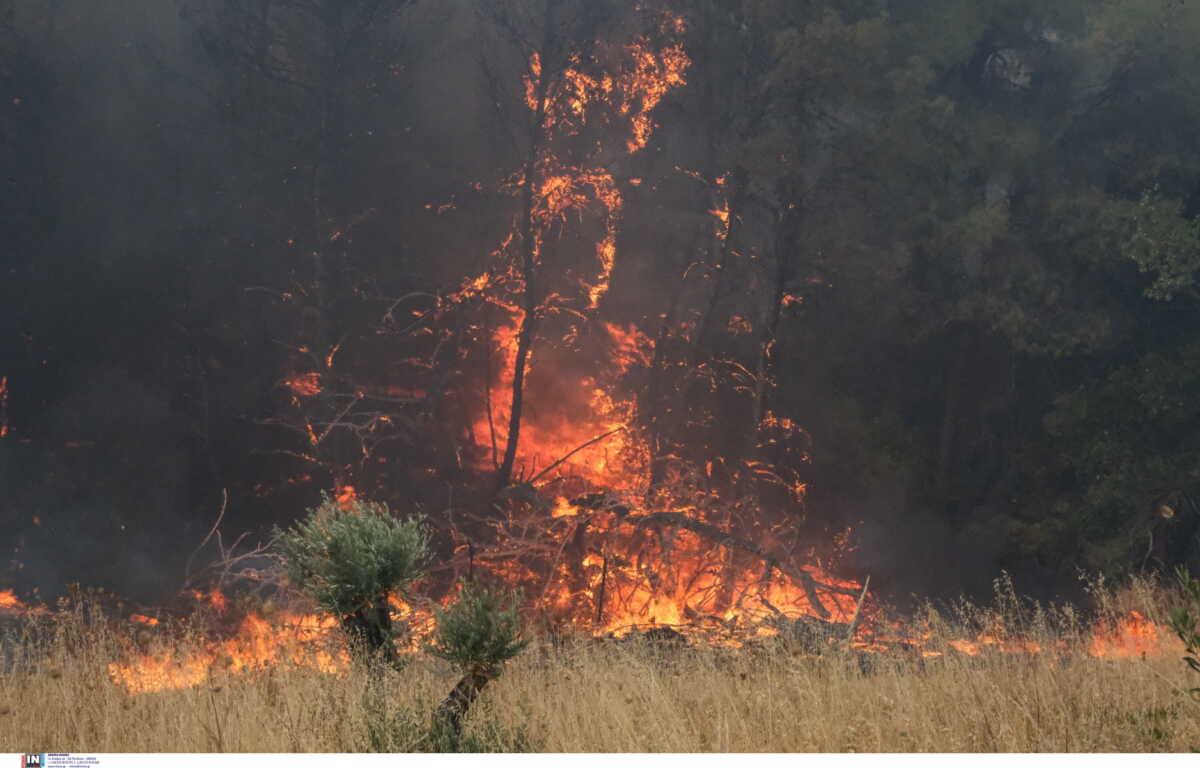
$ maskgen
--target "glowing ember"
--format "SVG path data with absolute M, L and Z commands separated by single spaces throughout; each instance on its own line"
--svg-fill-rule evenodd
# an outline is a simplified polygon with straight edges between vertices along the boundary
M 207 592 L 199 590 L 191 590 L 187 594 L 198 603 L 206 606 L 217 613 L 224 613 L 228 607 L 228 602 L 224 594 L 219 590 L 214 590 Z
M 320 380 L 320 373 L 310 373 L 300 374 L 287 379 L 283 382 L 283 386 L 289 390 L 294 397 L 312 397 L 322 393 L 322 388 Z

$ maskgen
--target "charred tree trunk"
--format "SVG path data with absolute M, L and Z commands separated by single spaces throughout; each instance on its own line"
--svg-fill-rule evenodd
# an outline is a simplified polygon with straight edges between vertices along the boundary
M 662 389 L 669 375 L 665 369 L 667 343 L 678 312 L 684 289 L 684 280 L 679 280 L 675 284 L 667 310 L 663 316 L 650 366 L 650 379 L 645 404 L 646 413 L 644 418 L 650 449 L 650 476 L 646 496 L 648 501 L 662 481 L 663 465 L 661 458 L 663 452 L 664 432 L 662 421 L 664 414 L 664 398 Z M 688 253 L 682 261 L 686 264 Z
M 460 680 L 438 707 L 434 715 L 435 729 L 452 738 L 461 736 L 463 722 L 470 708 L 481 692 L 495 676 L 493 672 L 477 667 L 468 671 Z
M 730 186 L 730 193 L 728 199 L 728 222 L 714 268 L 713 288 L 709 295 L 709 300 L 700 320 L 693 343 L 693 362 L 698 362 L 701 354 L 707 349 L 706 341 L 711 329 L 717 310 L 730 291 L 730 258 L 732 254 L 732 245 L 738 232 L 741 209 L 743 204 L 746 180 L 744 172 L 739 169 L 734 171 L 727 182 Z
M 770 303 L 761 333 L 756 371 L 756 382 L 751 425 L 755 443 L 758 431 L 766 414 L 771 379 L 774 369 L 774 351 L 778 338 L 778 332 L 787 295 L 787 286 L 795 272 L 793 252 L 798 235 L 800 214 L 799 204 L 790 203 L 786 195 L 781 203 L 784 207 L 779 219 L 779 228 L 775 244 L 776 259 Z M 757 452 L 756 445 L 752 445 L 748 456 Z
M 381 656 L 389 662 L 395 659 L 395 649 L 392 637 L 391 617 L 387 597 L 382 595 L 376 597 L 370 605 L 361 607 L 354 613 L 342 619 L 343 627 L 352 639 L 352 643 L 360 654 L 367 657 Z
M 550 62 L 543 60 L 536 91 L 536 104 L 522 184 L 521 238 L 522 260 L 522 276 L 524 284 L 523 316 L 519 333 L 512 388 L 512 404 L 505 450 L 496 478 L 497 492 L 510 484 L 519 442 L 526 368 L 538 321 L 540 299 L 538 294 L 537 273 L 540 246 L 539 235 L 534 217 L 534 208 L 540 185 L 539 162 L 546 136 L 546 102 L 552 76 L 549 70 Z M 554 4 L 547 1 L 543 25 L 543 52 L 550 49 Z

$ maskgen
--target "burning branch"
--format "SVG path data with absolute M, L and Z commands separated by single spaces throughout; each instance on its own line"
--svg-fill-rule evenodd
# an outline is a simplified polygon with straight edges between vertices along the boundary
M 580 445 L 562 457 L 551 464 L 528 481 L 529 485 L 534 485 L 538 480 L 556 468 L 581 451 L 611 436 L 628 429 L 623 425 L 591 439 Z

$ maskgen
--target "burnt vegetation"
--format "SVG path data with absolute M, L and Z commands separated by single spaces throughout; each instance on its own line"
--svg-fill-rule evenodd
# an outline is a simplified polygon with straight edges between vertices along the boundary
M 523 589 L 523 609 L 540 631 L 695 628 L 735 634 L 762 624 L 842 637 L 876 617 L 862 582 L 893 596 L 985 593 L 1001 568 L 1036 596 L 1072 590 L 1078 570 L 1200 569 L 1199 271 L 1200 267 L 1199 8 L 1155 0 L 852 1 L 368 0 L 0 0 L 0 544 L 0 588 L 54 597 L 71 581 L 108 587 L 143 603 L 163 600 L 183 586 L 261 576 L 261 543 L 329 494 L 331 509 L 372 501 L 426 520 L 431 552 L 421 591 L 438 599 L 466 581 Z M 372 648 L 391 648 L 386 589 L 333 611 Z M 494 671 L 465 660 L 462 699 L 442 714 L 453 726 Z

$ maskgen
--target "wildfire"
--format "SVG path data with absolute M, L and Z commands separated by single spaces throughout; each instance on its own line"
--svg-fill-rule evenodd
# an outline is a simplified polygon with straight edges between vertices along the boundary
M 191 687 L 211 679 L 218 672 L 251 673 L 282 665 L 302 666 L 330 674 L 341 674 L 348 669 L 350 662 L 349 650 L 336 618 L 331 615 L 284 611 L 269 617 L 252 611 L 239 620 L 232 634 L 222 639 L 199 638 L 193 647 L 182 650 L 168 648 L 147 653 L 129 650 L 125 661 L 109 663 L 108 670 L 111 679 L 133 695 Z M 407 643 L 401 642 L 399 648 L 405 652 L 415 652 L 434 628 L 433 612 L 415 608 L 394 594 L 389 598 L 393 621 L 407 628 Z M 218 589 L 211 592 L 193 591 L 187 594 L 201 604 L 223 613 L 231 610 L 226 598 Z M 134 613 L 129 620 L 147 627 L 160 627 L 159 620 Z
M 554 472 L 555 477 L 574 474 L 586 477 L 598 485 L 626 485 L 631 477 L 639 476 L 644 454 L 626 429 L 634 414 L 634 403 L 611 396 L 606 384 L 590 376 L 582 376 L 575 380 L 557 382 L 559 389 L 570 396 L 554 404 L 553 408 L 541 408 L 535 417 L 522 424 L 520 459 L 527 475 L 534 476 L 561 460 Z M 505 326 L 495 337 L 502 358 L 500 374 L 490 388 L 491 412 L 480 414 L 472 425 L 476 442 L 484 456 L 493 440 L 502 445 L 508 436 L 508 419 L 512 402 L 512 373 L 517 351 L 515 328 Z M 608 339 L 616 357 L 629 365 L 648 358 L 648 341 L 634 329 L 626 330 L 613 325 L 606 327 Z M 535 368 L 531 363 L 527 375 Z
M 694 468 L 676 456 L 656 456 L 638 421 L 638 397 L 627 381 L 655 359 L 655 343 L 633 323 L 606 322 L 600 310 L 616 265 L 619 228 L 625 202 L 609 162 L 614 154 L 636 154 L 648 146 L 656 126 L 651 115 L 671 91 L 683 85 L 691 62 L 681 43 L 654 46 L 646 36 L 621 45 L 599 44 L 595 56 L 573 55 L 559 73 L 548 72 L 538 52 L 531 55 L 523 79 L 526 108 L 543 119 L 540 147 L 504 185 L 509 192 L 528 191 L 529 229 L 515 225 L 493 252 L 489 270 L 467 278 L 444 302 L 454 308 L 473 302 L 488 306 L 488 325 L 472 328 L 487 346 L 486 378 L 479 384 L 470 423 L 472 451 L 465 451 L 482 474 L 499 466 L 498 452 L 508 442 L 521 333 L 527 320 L 560 320 L 554 339 L 542 323 L 525 366 L 525 396 L 514 480 L 534 488 L 489 511 L 484 544 L 453 529 L 456 569 L 482 572 L 529 595 L 528 607 L 588 632 L 620 634 L 650 626 L 698 627 L 726 637 L 776 635 L 787 622 L 810 621 L 840 630 L 859 652 L 890 647 L 871 632 L 881 610 L 859 581 L 840 578 L 797 539 L 797 526 L 747 493 L 740 496 L 717 488 L 716 475 L 741 473 L 750 482 L 777 481 L 800 501 L 805 487 L 754 456 L 737 462 L 716 455 Z M 224 639 L 202 640 L 189 652 L 130 653 L 127 660 L 109 665 L 110 676 L 132 694 L 198 685 L 217 671 L 250 672 L 282 664 L 305 665 L 334 675 L 345 670 L 350 660 L 336 617 L 286 612 L 269 619 L 251 612 Z M 1135 612 L 1117 626 L 1093 634 L 1091 655 L 1116 658 L 1163 653 L 1168 647 L 1161 629 Z M 957 654 L 1041 654 L 1040 643 L 1012 638 L 997 628 L 948 644 Z M 714 235 L 726 241 L 733 225 L 725 175 L 712 179 L 679 169 L 711 186 Z M 761 416 L 757 448 L 774 448 L 803 434 L 799 423 L 769 411 Z M 411 648 L 433 628 L 433 614 L 392 597 L 393 618 L 413 628 Z M 589 233 L 588 248 L 564 266 L 552 245 L 573 225 Z M 297 402 L 323 393 L 320 373 L 293 374 L 281 383 Z M 192 594 L 231 627 L 230 606 L 221 591 Z M 530 255 L 542 278 L 541 294 L 524 304 Z M 359 498 L 356 487 L 337 478 L 335 501 L 345 509 Z M 752 321 L 734 315 L 726 328 L 734 336 L 754 334 Z M 608 132 L 621 136 L 617 151 L 607 151 L 592 135 Z M 26 610 L 10 592 L 0 592 L 0 611 Z M 682 34 L 683 20 L 672 18 L 660 25 L 665 36 Z M 6 379 L 0 378 L 0 437 L 5 429 Z M 129 620 L 145 627 L 160 627 L 157 619 L 133 613 Z M 424 392 L 388 388 L 389 396 L 424 397 Z M 315 447 L 322 440 L 306 420 L 309 442 Z M 563 157 L 562 146 L 595 146 Z M 596 358 L 578 362 L 581 347 Z M 426 205 L 440 214 L 454 205 Z M 536 542 L 527 554 L 516 543 Z M 324 358 L 331 369 L 336 347 Z M 788 294 L 784 306 L 801 302 Z
M 852 581 L 839 580 L 813 567 L 800 576 L 841 591 L 821 595 L 819 607 L 795 577 L 767 579 L 760 573 L 737 572 L 732 582 L 726 570 L 690 566 L 666 572 L 662 581 L 656 583 L 620 554 L 620 535 L 610 538 L 611 550 L 588 553 L 578 565 L 590 579 L 581 593 L 560 592 L 547 595 L 541 606 L 571 615 L 580 602 L 608 592 L 609 607 L 595 615 L 588 610 L 590 630 L 620 635 L 639 627 L 707 627 L 713 640 L 740 646 L 745 640 L 780 635 L 780 619 L 808 621 L 819 615 L 834 637 L 845 638 L 847 622 L 858 621 L 851 648 L 860 653 L 888 652 L 901 647 L 930 658 L 944 655 L 931 647 L 929 631 L 913 639 L 903 622 L 892 621 L 884 633 L 869 604 L 860 617 Z M 272 614 L 246 613 L 218 640 L 190 632 L 183 636 L 194 638 L 172 648 L 181 636 L 155 618 L 133 612 L 128 620 L 158 635 L 161 646 L 146 653 L 127 645 L 125 658 L 106 666 L 111 680 L 133 695 L 192 687 L 212 680 L 216 674 L 249 674 L 284 665 L 300 666 L 327 674 L 344 674 L 351 662 L 349 650 L 335 616 L 281 610 Z M 1136 610 L 1114 622 L 1097 621 L 1085 650 L 1092 657 L 1121 660 L 1174 656 L 1184 651 L 1180 640 Z M 973 637 L 950 640 L 946 649 L 965 656 L 1004 655 L 1037 655 L 1049 650 L 1042 643 L 1005 632 L 1003 626 L 994 626 Z M 437 626 L 432 611 L 394 595 L 389 598 L 393 622 L 405 629 L 397 647 L 404 653 L 416 652 Z M 43 606 L 25 606 L 10 589 L 0 591 L 0 615 L 25 615 L 48 612 Z M 562 525 L 578 525 L 592 513 L 559 497 L 552 516 Z M 689 563 L 707 562 L 702 549 L 712 550 L 703 541 L 683 539 L 672 556 Z M 187 593 L 197 602 L 227 616 L 233 609 L 221 591 Z M 518 563 L 508 562 L 494 571 L 517 581 L 524 575 Z M 1048 647 L 1062 653 L 1071 651 L 1061 639 Z M 756 616 L 767 620 L 743 624 L 740 619 Z M 617 524 L 615 532 L 631 533 Z
M 284 612 L 270 619 L 252 612 L 241 619 L 232 635 L 221 640 L 202 640 L 191 651 L 169 650 L 129 654 L 128 660 L 107 665 L 111 679 L 133 695 L 189 687 L 211 680 L 215 673 L 251 673 L 282 665 L 304 666 L 328 674 L 343 674 L 351 664 L 348 649 L 333 616 Z M 591 553 L 580 564 L 589 574 L 605 574 L 614 606 L 594 623 L 593 630 L 620 635 L 636 627 L 697 625 L 705 615 L 712 629 L 732 629 L 741 615 L 760 611 L 779 618 L 795 619 L 817 615 L 816 606 L 785 580 L 767 584 L 756 578 L 735 599 L 734 605 L 712 615 L 713 601 L 729 582 L 716 580 L 716 575 L 683 570 L 675 580 L 647 591 L 630 572 L 630 565 L 616 555 Z M 1183 645 L 1135 610 L 1114 626 L 1096 625 L 1088 650 L 1091 656 L 1110 659 L 1161 657 L 1181 653 Z M 948 650 L 970 657 L 992 654 L 1037 655 L 1046 650 L 1040 642 L 1007 635 L 999 627 L 973 637 L 948 641 Z M 402 652 L 415 652 L 436 627 L 432 612 L 391 596 L 392 618 L 408 628 L 407 642 L 400 642 Z M 861 622 L 851 647 L 859 653 L 886 652 L 898 646 L 896 640 L 874 637 L 869 615 Z M 828 627 L 845 626 L 858 610 L 855 598 L 847 593 L 828 603 Z M 762 638 L 780 634 L 778 622 L 747 625 L 744 638 Z M 930 658 L 944 655 L 928 648 L 928 633 L 922 638 L 902 644 Z M 580 514 L 564 499 L 559 499 L 554 516 L 566 518 Z M 558 594 L 544 606 L 570 611 L 570 596 Z M 130 620 L 149 627 L 159 626 L 158 620 L 133 613 Z M 0 592 L 0 606 L 18 604 L 11 592 Z M 831 578 L 817 569 L 808 574 L 814 578 Z M 837 581 L 838 587 L 855 587 L 853 582 Z M 775 605 L 788 605 L 788 611 L 779 611 Z M 1067 651 L 1060 640 L 1056 648 Z M 520 576 L 514 568 L 508 575 Z
M 337 636 L 329 631 L 337 625 L 331 617 L 311 615 L 286 614 L 273 623 L 258 615 L 248 615 L 241 622 L 234 637 L 218 641 L 202 641 L 200 647 L 184 653 L 171 649 L 135 656 L 126 662 L 108 664 L 110 678 L 133 695 L 194 686 L 208 680 L 217 671 L 226 670 L 233 673 L 255 671 L 286 663 L 311 667 L 327 673 L 340 673 L 348 667 L 349 658 L 345 648 L 330 644 Z
M 977 656 L 986 651 L 1009 654 L 1038 654 L 1042 652 L 1041 644 L 1029 640 L 1007 639 L 988 633 L 984 633 L 972 640 L 961 639 L 949 640 L 948 645 L 956 651 L 969 656 Z
M 9 615 L 18 616 L 22 615 L 43 614 L 48 612 L 44 606 L 30 606 L 21 601 L 11 589 L 0 590 L 0 615 Z
M 674 490 L 649 503 L 651 452 L 645 437 L 636 427 L 637 393 L 621 391 L 627 373 L 650 366 L 655 344 L 634 325 L 594 322 L 588 339 L 605 352 L 592 372 L 555 366 L 564 350 L 580 343 L 578 325 L 567 330 L 557 344 L 542 339 L 525 364 L 525 396 L 516 466 L 517 478 L 556 492 L 531 509 L 512 504 L 505 520 L 491 522 L 500 541 L 526 540 L 535 529 L 560 556 L 552 563 L 526 563 L 512 556 L 479 552 L 479 564 L 499 579 L 537 594 L 536 607 L 590 629 L 620 632 L 633 625 L 734 625 L 768 618 L 811 616 L 846 622 L 855 611 L 860 584 L 840 579 L 813 564 L 778 563 L 770 547 L 794 546 L 782 524 L 766 525 L 757 510 L 737 511 L 675 467 Z M 599 218 L 595 278 L 577 278 L 579 299 L 550 291 L 537 311 L 541 320 L 559 311 L 588 323 L 605 295 L 615 263 L 617 232 L 623 200 L 610 171 L 598 163 L 602 150 L 589 155 L 583 164 L 565 162 L 555 152 L 555 137 L 576 136 L 597 125 L 626 130 L 625 152 L 633 155 L 646 147 L 655 127 L 650 115 L 670 91 L 684 84 L 690 60 L 680 43 L 656 47 L 644 36 L 624 46 L 606 47 L 593 63 L 575 54 L 553 82 L 539 54 L 532 54 L 524 79 L 526 107 L 544 118 L 548 139 L 535 167 L 530 250 L 541 260 L 549 237 L 573 220 L 590 214 Z M 498 465 L 499 447 L 507 443 L 520 335 L 527 311 L 510 298 L 526 288 L 509 250 L 521 242 L 514 229 L 495 253 L 501 265 L 484 275 L 467 279 L 451 301 L 458 302 L 484 297 L 506 314 L 491 330 L 493 372 L 472 425 L 480 471 Z M 681 19 L 666 19 L 661 31 L 668 36 L 683 29 Z M 748 468 L 759 479 L 776 475 L 759 461 Z M 514 189 L 530 181 L 518 173 L 509 183 Z M 732 544 L 741 528 L 753 540 Z M 785 483 L 795 495 L 804 493 L 799 483 Z M 715 189 L 724 190 L 725 176 L 715 180 Z M 475 567 L 474 545 L 458 549 L 469 552 Z M 721 231 L 729 227 L 727 203 Z M 752 332 L 747 320 L 737 330 Z
M 1150 621 L 1142 613 L 1132 610 L 1111 626 L 1099 626 L 1094 630 L 1089 647 L 1089 652 L 1092 656 L 1108 658 L 1141 658 L 1171 654 L 1182 654 L 1185 648 L 1179 638 L 1168 630 Z

